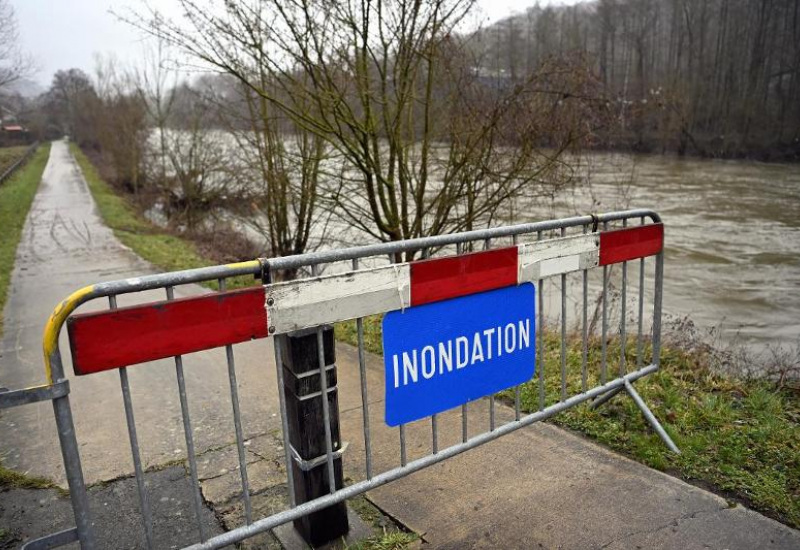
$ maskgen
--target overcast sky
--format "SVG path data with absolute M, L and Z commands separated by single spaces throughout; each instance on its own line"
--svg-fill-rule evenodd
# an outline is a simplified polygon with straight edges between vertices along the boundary
M 124 12 L 126 8 L 143 6 L 142 0 L 11 0 L 18 20 L 23 47 L 36 58 L 39 69 L 34 80 L 46 88 L 56 70 L 76 67 L 91 73 L 95 65 L 95 54 L 111 54 L 122 63 L 134 62 L 141 54 L 143 37 L 127 24 L 119 21 L 110 11 Z M 522 12 L 537 0 L 478 0 L 488 22 L 495 21 L 515 12 Z M 180 16 L 176 0 L 153 0 L 150 5 L 157 5 L 160 10 L 175 16 Z M 573 4 L 580 0 L 539 0 L 540 4 Z

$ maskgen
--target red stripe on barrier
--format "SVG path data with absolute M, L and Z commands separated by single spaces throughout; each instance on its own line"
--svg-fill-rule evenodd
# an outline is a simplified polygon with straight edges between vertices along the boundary
M 68 330 L 75 374 L 84 375 L 120 367 L 213 348 L 268 336 L 264 287 L 251 288 L 91 313 L 75 315 L 68 319 Z
M 490 290 L 517 284 L 518 276 L 518 248 L 514 247 L 498 249 L 451 257 L 419 261 L 410 264 L 411 292 L 411 305 L 415 306 L 428 303 Z
M 659 253 L 663 247 L 663 224 L 660 223 L 609 231 L 600 233 L 599 265 L 607 265 L 649 256 Z

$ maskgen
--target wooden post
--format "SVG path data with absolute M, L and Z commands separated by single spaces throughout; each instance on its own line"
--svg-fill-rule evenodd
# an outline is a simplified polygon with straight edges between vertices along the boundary
M 286 399 L 290 443 L 302 460 L 309 461 L 321 458 L 318 464 L 306 470 L 294 459 L 289 467 L 293 468 L 294 484 L 293 491 L 298 505 L 329 493 L 325 439 L 317 341 L 317 327 L 276 337 L 281 338 L 281 359 L 284 372 L 284 392 Z M 345 536 L 349 529 L 346 504 L 342 502 L 294 521 L 294 526 L 309 546 L 316 547 Z M 341 450 L 337 379 L 335 363 L 334 327 L 322 326 L 332 445 L 333 451 Z M 334 481 L 336 489 L 343 488 L 343 477 L 341 456 L 334 459 Z

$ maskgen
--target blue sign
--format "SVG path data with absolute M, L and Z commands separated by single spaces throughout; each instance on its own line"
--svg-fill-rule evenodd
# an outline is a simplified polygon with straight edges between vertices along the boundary
M 519 285 L 387 313 L 383 321 L 383 347 L 385 366 L 385 420 L 390 427 L 420 419 L 517 385 L 532 379 L 535 367 L 535 287 L 530 283 Z

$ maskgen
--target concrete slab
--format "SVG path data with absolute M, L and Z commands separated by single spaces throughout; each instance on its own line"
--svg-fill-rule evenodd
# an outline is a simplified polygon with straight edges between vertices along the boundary
M 183 467 L 176 466 L 147 474 L 147 484 L 154 518 L 153 531 L 157 549 L 179 548 L 199 540 L 199 530 L 194 514 L 186 513 L 192 498 L 191 482 Z M 29 540 L 75 526 L 69 498 L 58 495 L 55 490 L 26 490 L 12 489 L 7 491 L 0 491 L 0 525 L 10 532 L 8 548 L 16 548 Z M 98 548 L 128 549 L 145 547 L 139 512 L 136 484 L 134 478 L 126 478 L 89 489 L 89 500 L 94 518 Z M 222 533 L 223 529 L 211 508 L 203 507 L 202 523 L 208 536 Z M 65 548 L 79 548 L 77 542 Z
M 357 515 L 352 509 L 347 508 L 347 516 L 350 529 L 346 537 L 342 540 L 334 541 L 320 548 L 319 550 L 338 550 L 345 549 L 360 542 L 368 539 L 375 534 L 373 528 Z M 308 545 L 294 528 L 293 524 L 289 523 L 274 529 L 274 534 L 282 546 L 286 550 L 312 550 L 312 547 Z

